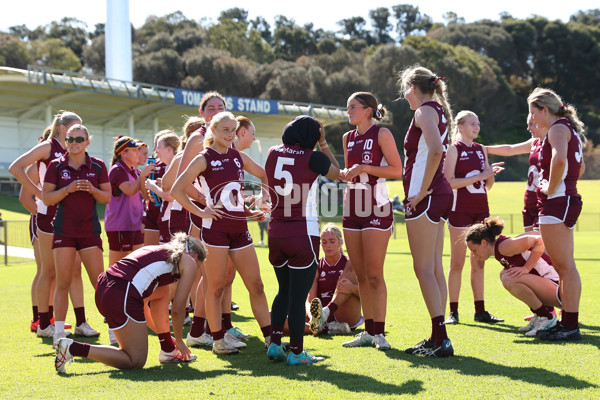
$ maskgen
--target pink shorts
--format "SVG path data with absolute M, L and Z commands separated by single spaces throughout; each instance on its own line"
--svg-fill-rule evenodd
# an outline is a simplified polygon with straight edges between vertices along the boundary
M 97 247 L 101 250 L 103 250 L 102 244 L 102 240 L 100 236 L 95 236 L 79 238 L 68 237 L 54 233 L 53 238 L 52 249 L 61 248 L 74 248 L 77 250 L 83 250 L 95 247 Z
M 30 216 L 29 231 L 31 244 L 33 244 L 35 239 L 37 239 L 37 214 L 31 214 Z
M 52 225 L 53 218 L 54 220 L 54 215 L 50 216 L 46 214 L 38 213 L 37 216 L 36 220 L 37 228 L 38 229 L 45 233 L 51 234 L 55 231 Z
M 320 236 L 313 236 L 303 235 L 305 236 L 287 237 L 269 237 L 269 261 L 276 269 L 287 264 L 289 268 L 300 269 L 308 268 L 319 259 L 320 240 Z
M 448 220 L 449 226 L 456 228 L 466 228 L 478 223 L 482 223 L 485 218 L 489 217 L 489 212 L 474 213 L 452 212 L 449 215 Z
M 562 196 L 551 199 L 545 199 L 542 203 L 539 214 L 539 224 L 551 224 L 564 223 L 568 228 L 573 229 L 581 212 L 582 206 L 582 199 L 578 196 Z
M 417 219 L 425 213 L 427 218 L 433 223 L 439 224 L 440 220 L 446 221 L 451 211 L 453 200 L 453 196 L 452 192 L 447 194 L 430 195 L 421 200 L 421 201 L 417 206 L 415 210 L 410 210 L 407 206 L 408 202 L 405 198 L 403 202 L 406 210 L 405 217 L 405 221 Z
M 103 272 L 99 275 L 96 287 L 95 295 L 95 299 L 98 311 L 104 316 L 110 329 L 119 329 L 125 326 L 129 319 L 139 323 L 145 323 L 144 308 L 144 302 L 134 286 L 129 282 L 119 278 L 114 277 Z
M 539 209 L 536 205 L 535 207 L 524 207 L 522 211 L 523 220 L 523 224 L 524 228 L 536 228 L 540 225 L 538 224 L 539 216 Z
M 382 216 L 378 216 L 372 215 L 366 217 L 350 216 L 343 218 L 343 229 L 356 231 L 360 231 L 370 229 L 381 230 L 383 231 L 390 230 L 393 224 L 394 219 L 393 216 L 393 211 L 391 207 L 389 207 L 389 211 L 386 215 Z
M 226 248 L 233 250 L 238 250 L 254 245 L 251 236 L 248 231 L 237 233 L 230 233 L 203 228 L 201 231 L 201 240 L 207 245 L 215 247 Z
M 134 246 L 138 245 L 142 245 L 144 242 L 144 238 L 141 230 L 137 231 L 106 231 L 109 243 L 109 249 L 113 251 L 132 251 Z

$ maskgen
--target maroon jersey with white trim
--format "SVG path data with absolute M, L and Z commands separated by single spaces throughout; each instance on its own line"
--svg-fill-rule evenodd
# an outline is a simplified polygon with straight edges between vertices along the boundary
M 111 266 L 106 272 L 109 275 L 122 279 L 131 283 L 143 298 L 149 297 L 157 287 L 167 285 L 177 281 L 180 276 L 172 274 L 174 266 L 166 261 L 170 255 L 170 251 L 162 246 L 146 246 L 134 251 Z
M 521 267 L 525 265 L 531 253 L 531 248 L 522 253 L 511 256 L 505 256 L 500 253 L 499 246 L 505 240 L 510 238 L 501 234 L 496 241 L 494 247 L 494 256 L 505 269 L 516 267 Z M 558 282 L 559 278 L 557 271 L 556 271 L 553 266 L 550 258 L 545 252 L 530 272 L 545 278 Z
M 309 162 L 313 153 L 312 149 L 301 148 L 299 144 L 293 146 L 283 144 L 272 147 L 269 151 L 265 167 L 273 209 L 271 211 L 271 219 L 269 225 L 269 237 L 278 237 L 302 236 L 306 235 L 319 236 L 317 201 L 317 192 L 318 188 L 317 181 L 319 174 L 310 169 Z
M 537 202 L 538 200 L 536 191 L 539 184 L 540 169 L 539 156 L 542 146 L 541 139 L 535 138 L 532 143 L 529 158 L 529 164 L 527 184 L 524 199 L 525 208 L 533 208 L 537 207 Z
M 452 207 L 452 212 L 473 213 L 489 212 L 487 197 L 487 192 L 485 186 L 485 181 L 481 180 L 464 187 L 453 189 L 454 195 L 454 199 Z M 485 168 L 485 153 L 482 145 L 474 142 L 469 146 L 460 141 L 456 141 L 454 145 L 457 151 L 457 159 L 454 174 L 455 178 L 462 178 L 469 177 L 480 174 Z
M 323 305 L 327 305 L 333 297 L 338 281 L 344 270 L 348 259 L 345 255 L 341 254 L 339 260 L 333 265 L 329 265 L 323 256 L 319 261 L 317 267 L 317 296 L 322 301 Z
M 367 211 L 376 207 L 382 207 L 390 203 L 387 191 L 386 179 L 365 173 L 361 173 L 348 183 L 345 193 L 345 202 L 349 206 L 348 210 L 352 216 L 359 209 Z M 358 134 L 357 130 L 349 131 L 346 138 L 347 169 L 359 164 L 365 165 L 384 166 L 388 165 L 378 141 L 378 137 L 380 129 L 379 125 L 372 125 L 362 134 Z
M 579 136 L 570 123 L 566 118 L 560 118 L 551 125 L 560 124 L 565 125 L 571 131 L 571 137 L 567 149 L 567 158 L 566 163 L 561 181 L 556 190 L 550 197 L 537 190 L 538 198 L 543 202 L 546 198 L 550 199 L 565 196 L 580 196 L 577 191 L 577 182 L 579 178 L 583 157 L 582 144 Z M 543 142 L 539 157 L 541 172 L 541 179 L 550 180 L 550 167 L 552 155 L 552 148 L 548 140 L 548 136 L 546 136 Z
M 62 145 L 57 138 L 46 139 L 51 143 L 50 157 L 44 160 L 41 160 L 37 162 L 38 171 L 39 175 L 39 181 L 44 182 L 45 175 L 50 162 L 65 155 L 67 151 Z M 37 212 L 52 217 L 54 216 L 56 211 L 57 205 L 47 206 L 41 201 L 37 201 Z
M 206 197 L 206 204 L 218 208 L 226 214 L 219 219 L 202 218 L 202 229 L 213 229 L 224 232 L 233 233 L 246 232 L 247 228 L 246 216 L 244 210 L 243 191 L 242 187 L 244 178 L 243 161 L 238 151 L 228 147 L 226 152 L 222 154 L 209 147 L 200 152 L 205 158 L 207 166 L 205 171 L 200 174 L 197 179 L 200 185 L 202 194 Z
M 414 196 L 420 191 L 425 171 L 429 150 L 421 129 L 415 126 L 414 116 L 404 140 L 404 149 L 405 159 L 403 179 L 403 184 L 406 198 Z M 434 101 L 424 102 L 421 107 L 426 106 L 432 107 L 437 113 L 439 117 L 438 129 L 440 133 L 444 152 L 428 190 L 433 190 L 433 194 L 441 194 L 452 193 L 452 189 L 444 175 L 442 170 L 448 144 L 448 137 L 447 120 L 445 116 L 443 107 L 438 103 Z
M 80 238 L 101 235 L 101 228 L 96 207 L 96 201 L 93 195 L 89 192 L 79 190 L 69 194 L 57 204 L 57 210 L 53 221 L 54 233 L 64 236 Z M 44 182 L 56 185 L 56 191 L 67 186 L 76 180 L 88 180 L 94 187 L 99 188 L 100 184 L 109 182 L 107 168 L 102 160 L 85 154 L 85 163 L 76 170 L 68 163 L 68 155 L 52 161 L 48 167 Z

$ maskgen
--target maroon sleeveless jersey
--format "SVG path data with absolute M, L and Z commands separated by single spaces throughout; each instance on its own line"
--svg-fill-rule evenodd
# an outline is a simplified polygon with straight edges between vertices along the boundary
M 242 186 L 244 177 L 243 162 L 239 152 L 235 149 L 229 148 L 222 154 L 209 147 L 200 152 L 205 158 L 207 165 L 205 170 L 197 177 L 202 193 L 206 198 L 207 205 L 218 208 L 226 214 L 219 219 L 202 218 L 202 229 L 211 229 L 231 233 L 238 233 L 247 231 L 247 225 L 242 194 Z
M 414 116 L 404 140 L 405 167 L 404 165 L 403 184 L 406 198 L 415 196 L 420 190 L 425 172 L 426 163 L 429 150 L 426 143 L 421 129 L 415 126 Z M 422 106 L 430 106 L 436 111 L 439 117 L 438 129 L 440 133 L 444 152 L 428 190 L 433 190 L 433 194 L 447 194 L 452 193 L 452 189 L 445 177 L 442 170 L 446 152 L 448 145 L 448 138 L 447 121 L 445 116 L 443 107 L 438 103 L 434 101 L 424 102 Z
M 37 163 L 40 184 L 44 182 L 47 169 L 50 163 L 56 159 L 62 157 L 68 152 L 56 138 L 52 138 L 47 140 L 51 143 L 50 157 L 44 160 L 39 160 Z M 50 218 L 53 218 L 56 212 L 57 205 L 46 206 L 42 201 L 37 201 L 37 212 L 45 215 Z
M 392 207 L 388 197 L 385 177 L 384 179 L 376 176 L 365 173 L 361 173 L 348 183 L 345 193 L 345 199 L 344 204 L 349 208 L 344 212 L 351 216 L 355 216 L 358 214 L 364 214 L 358 216 L 365 217 L 375 214 L 375 208 L 380 208 L 385 206 Z M 358 134 L 356 130 L 348 132 L 346 137 L 347 169 L 358 164 L 380 166 L 387 166 L 388 164 L 378 143 L 378 137 L 380 129 L 379 125 L 372 125 L 362 134 Z
M 574 196 L 581 197 L 577 191 L 577 182 L 579 178 L 583 156 L 582 145 L 580 138 L 570 123 L 566 118 L 561 118 L 554 122 L 551 127 L 557 124 L 565 125 L 571 131 L 571 138 L 568 144 L 566 165 L 564 171 L 561 181 L 556 190 L 550 197 L 537 190 L 538 198 L 543 202 L 547 199 L 551 199 L 566 196 Z M 550 167 L 552 155 L 552 149 L 547 136 L 543 142 L 539 157 L 541 172 L 541 179 L 549 180 L 550 176 Z
M 317 181 L 319 174 L 310 169 L 309 162 L 313 153 L 312 149 L 303 148 L 298 145 L 293 146 L 283 144 L 272 147 L 269 151 L 265 166 L 265 170 L 268 178 L 269 190 L 272 203 L 271 219 L 269 225 L 269 237 L 281 237 L 302 236 L 306 235 L 319 236 L 317 201 L 317 192 L 318 188 Z
M 528 259 L 531 253 L 531 248 L 522 253 L 511 256 L 505 256 L 500 253 L 499 246 L 505 240 L 510 238 L 501 234 L 496 241 L 494 247 L 494 256 L 505 269 L 524 266 Z M 560 280 L 557 272 L 553 266 L 550 258 L 545 252 L 530 272 L 531 273 L 551 280 L 557 282 Z
M 157 287 L 166 285 L 175 282 L 179 279 L 179 275 L 173 275 L 173 264 L 166 262 L 171 252 L 162 246 L 146 246 L 134 251 L 111 266 L 106 272 L 106 274 L 122 279 L 131 283 L 137 290 L 140 295 L 145 298 L 151 295 Z
M 345 255 L 341 254 L 339 260 L 333 265 L 329 265 L 326 261 L 324 257 L 319 260 L 317 268 L 317 296 L 322 301 L 323 305 L 327 305 L 333 297 L 338 281 L 344 270 L 348 259 Z
M 536 208 L 538 200 L 536 191 L 539 184 L 540 169 L 539 156 L 542 146 L 541 139 L 535 138 L 532 143 L 529 156 L 529 164 L 527 184 L 524 199 L 524 204 L 525 208 Z
M 481 180 L 462 188 L 453 189 L 454 195 L 454 200 L 452 208 L 452 212 L 469 213 L 489 213 L 487 197 L 487 192 L 485 186 L 485 181 Z M 457 159 L 455 169 L 455 178 L 462 178 L 469 177 L 480 174 L 485 168 L 485 153 L 482 145 L 474 142 L 469 146 L 459 140 L 453 144 L 457 151 Z

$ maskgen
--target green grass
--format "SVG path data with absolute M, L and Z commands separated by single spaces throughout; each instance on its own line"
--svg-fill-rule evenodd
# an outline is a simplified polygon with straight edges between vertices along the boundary
M 159 343 L 154 335 L 149 336 L 149 354 L 145 369 L 136 371 L 119 371 L 89 360 L 79 359 L 68 367 L 68 375 L 58 377 L 53 368 L 53 352 L 50 339 L 41 340 L 28 331 L 30 315 L 30 283 L 36 269 L 33 262 L 0 266 L 0 315 L 2 319 L 0 345 L 0 397 L 5 398 L 190 398 L 249 398 L 315 399 L 326 397 L 355 399 L 404 397 L 422 399 L 539 398 L 600 399 L 600 328 L 595 321 L 600 319 L 600 258 L 597 253 L 599 230 L 575 233 L 575 254 L 583 285 L 580 319 L 584 340 L 577 343 L 561 344 L 543 343 L 518 333 L 515 328 L 524 325 L 522 317 L 530 311 L 502 287 L 498 277 L 501 265 L 490 260 L 486 268 L 486 304 L 490 312 L 506 319 L 505 323 L 492 326 L 472 323 L 473 299 L 469 285 L 468 268 L 464 270 L 460 307 L 461 325 L 447 327 L 457 355 L 449 359 L 427 359 L 405 355 L 402 350 L 430 335 L 430 321 L 414 274 L 404 226 L 398 224 L 397 239 L 390 241 L 385 268 L 388 296 L 386 331 L 393 350 L 381 352 L 373 348 L 344 349 L 340 344 L 349 337 L 306 337 L 305 346 L 315 354 L 327 357 L 323 363 L 307 367 L 292 367 L 267 361 L 261 339 L 251 339 L 247 348 L 237 355 L 218 357 L 204 349 L 193 349 L 199 360 L 189 365 L 162 365 L 158 363 Z M 524 184 L 498 183 L 490 194 L 492 210 L 506 209 L 518 214 Z M 235 280 L 233 298 L 242 308 L 232 316 L 235 325 L 259 338 L 260 330 L 252 316 L 247 293 L 240 279 Z M 88 319 L 92 326 L 102 331 L 102 336 L 88 342 L 107 344 L 107 329 L 95 308 L 92 288 L 84 279 Z M 257 248 L 267 299 L 272 302 L 277 286 L 274 274 L 268 262 L 267 248 Z M 581 185 L 585 206 L 599 211 L 597 189 L 592 185 Z M 250 223 L 252 236 L 258 241 L 257 223 Z M 449 248 L 446 244 L 444 255 L 446 273 L 449 260 Z M 5 198 L 0 198 L 0 209 L 5 217 Z M 517 212 L 507 206 L 508 201 L 518 205 Z M 71 322 L 75 319 L 70 309 L 67 320 Z
M 205 398 L 212 394 L 217 398 L 319 398 L 330 396 L 337 398 L 392 397 L 403 395 L 421 399 L 446 398 L 575 398 L 588 399 L 600 397 L 600 356 L 600 327 L 594 323 L 600 316 L 600 303 L 596 294 L 600 291 L 600 272 L 596 267 L 600 260 L 593 249 L 597 244 L 597 233 L 577 233 L 577 261 L 584 285 L 581 307 L 582 342 L 571 344 L 549 344 L 525 337 L 515 329 L 524 324 L 522 317 L 530 311 L 502 288 L 498 278 L 499 264 L 489 261 L 486 277 L 486 304 L 491 312 L 506 319 L 505 323 L 493 326 L 475 324 L 471 319 L 473 308 L 466 267 L 461 302 L 461 325 L 447 327 L 457 355 L 450 359 L 427 359 L 405 355 L 402 350 L 429 335 L 430 321 L 411 267 L 411 259 L 405 239 L 391 240 L 386 263 L 386 279 L 388 287 L 388 313 L 386 329 L 393 349 L 383 353 L 372 348 L 345 349 L 340 346 L 348 337 L 319 338 L 307 337 L 304 345 L 316 354 L 327 356 L 326 362 L 305 368 L 293 368 L 267 361 L 261 340 L 251 339 L 247 348 L 238 355 L 219 357 L 204 349 L 193 350 L 200 359 L 189 365 L 160 365 L 158 361 L 159 343 L 154 335 L 149 340 L 150 350 L 146 367 L 139 371 L 119 371 L 82 358 L 68 367 L 68 376 L 57 376 L 53 368 L 53 353 L 49 339 L 41 340 L 27 330 L 30 316 L 29 287 L 35 266 L 31 263 L 0 267 L 0 290 L 3 300 L 0 304 L 0 315 L 4 316 L 0 338 L 0 393 L 12 398 L 54 397 L 121 398 Z M 242 308 L 233 315 L 234 325 L 260 338 L 260 331 L 252 316 L 245 289 L 238 278 L 234 284 L 234 299 Z M 106 328 L 94 306 L 91 286 L 86 283 L 86 303 L 90 324 L 104 333 L 90 343 L 107 343 Z M 257 248 L 268 300 L 272 302 L 276 289 L 274 274 L 268 263 L 266 248 Z M 68 320 L 73 321 L 74 317 L 70 310 Z M 444 262 L 448 263 L 447 250 Z

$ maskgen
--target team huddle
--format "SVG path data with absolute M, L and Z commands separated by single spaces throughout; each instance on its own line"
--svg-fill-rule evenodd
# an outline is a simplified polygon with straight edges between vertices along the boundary
M 392 348 L 385 335 L 387 291 L 383 270 L 394 218 L 385 179 L 403 179 L 405 220 L 415 274 L 432 323 L 431 335 L 405 352 L 428 357 L 449 357 L 455 353 L 446 326 L 459 323 L 459 297 L 465 256 L 469 250 L 475 321 L 485 323 L 503 322 L 486 309 L 484 297 L 484 262 L 494 256 L 503 267 L 500 277 L 504 287 L 533 311 L 522 331 L 543 341 L 581 340 L 578 322 L 581 283 L 573 256 L 573 229 L 583 205 L 575 184 L 585 170 L 582 154 L 582 125 L 574 108 L 549 89 L 536 88 L 528 97 L 530 139 L 518 144 L 485 146 L 476 142 L 480 128 L 478 115 L 465 109 L 453 117 L 444 78 L 423 67 L 411 66 L 399 73 L 400 94 L 415 112 L 404 140 L 404 166 L 391 131 L 379 124 L 387 111 L 370 92 L 356 92 L 347 99 L 348 122 L 356 128 L 343 135 L 345 169 L 341 169 L 326 141 L 323 124 L 313 117 L 300 115 L 283 127 L 282 143 L 271 148 L 263 167 L 243 152 L 255 139 L 255 127 L 248 118 L 227 112 L 225 99 L 217 92 L 207 92 L 200 102 L 200 117 L 188 117 L 181 138 L 171 130 L 157 132 L 152 146 L 156 157 L 148 160 L 149 146 L 131 137 L 116 138 L 110 167 L 86 152 L 92 138 L 79 115 L 66 111 L 58 114 L 41 142 L 12 163 L 9 170 L 22 184 L 20 200 L 31 213 L 31 237 L 39 267 L 32 285 L 32 330 L 40 337 L 53 337 L 56 370 L 63 373 L 73 357 L 86 357 L 120 369 L 144 367 L 148 352 L 148 327 L 160 338 L 160 363 L 194 361 L 190 348 L 208 346 L 216 354 L 237 354 L 251 336 L 231 324 L 231 287 L 238 272 L 249 294 L 252 311 L 264 338 L 267 358 L 293 365 L 313 364 L 324 359 L 303 349 L 304 334 L 348 335 L 363 324 L 365 328 L 343 347 L 371 346 L 383 350 Z M 524 233 L 513 237 L 502 235 L 503 221 L 490 215 L 487 196 L 503 163 L 489 164 L 488 153 L 504 156 L 529 153 L 529 172 L 523 210 Z M 84 265 L 95 292 L 96 306 L 108 325 L 111 347 L 74 341 L 65 320 L 70 296 L 76 318 L 73 336 L 100 336 L 86 321 L 80 263 Z M 320 232 L 317 193 L 320 176 L 346 183 L 342 228 L 328 223 Z M 278 291 L 269 309 L 247 220 L 268 221 L 269 260 L 277 279 Z M 97 202 L 106 204 L 104 225 L 109 247 L 109 268 L 104 271 L 100 221 L 96 209 Z M 449 273 L 444 275 L 442 256 L 446 220 L 452 246 Z M 244 179 L 246 171 L 261 181 L 260 194 L 244 195 Z M 187 322 L 192 322 L 186 338 L 182 329 Z M 561 321 L 557 319 L 555 307 L 561 308 Z

